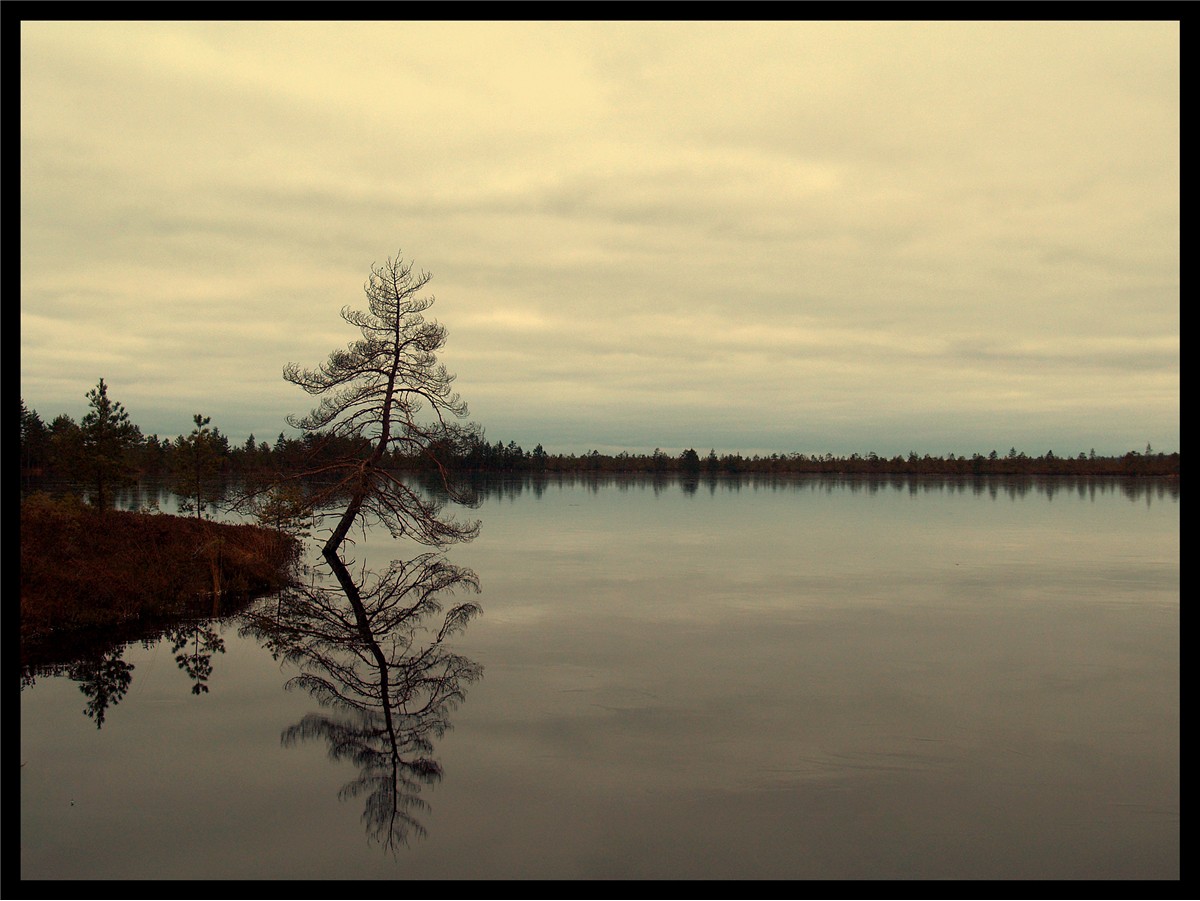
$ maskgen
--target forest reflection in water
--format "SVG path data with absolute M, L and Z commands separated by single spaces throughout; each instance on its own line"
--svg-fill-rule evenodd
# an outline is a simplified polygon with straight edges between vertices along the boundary
M 131 648 L 151 649 L 161 643 L 169 648 L 176 664 L 190 682 L 190 693 L 197 695 L 209 692 L 209 680 L 215 669 L 214 657 L 225 653 L 225 641 L 219 632 L 221 624 L 236 621 L 247 603 L 247 599 L 226 603 L 207 599 L 197 604 L 185 605 L 184 612 L 157 623 L 139 622 L 62 637 L 52 642 L 42 642 L 22 654 L 21 689 L 33 686 L 40 680 L 64 677 L 76 683 L 86 700 L 83 712 L 99 728 L 103 727 L 110 708 L 117 706 L 130 691 L 135 667 L 124 658 Z
M 607 473 L 584 474 L 574 473 L 481 473 L 463 475 L 461 482 L 477 494 L 477 499 L 512 499 L 526 493 L 541 497 L 550 488 L 581 487 L 593 492 L 609 488 L 625 491 L 648 488 L 656 494 L 675 491 L 685 494 L 752 491 L 811 492 L 847 491 L 851 493 L 966 494 L 1013 500 L 1036 495 L 1050 500 L 1071 495 L 1089 499 L 1114 495 L 1146 503 L 1179 499 L 1180 479 L 1139 477 L 1014 475 L 967 477 L 931 475 L 736 475 L 692 476 Z M 178 498 L 163 479 L 145 479 L 115 492 L 116 504 L 121 509 L 148 509 L 178 513 Z M 74 493 L 87 495 L 89 486 L 68 480 L 36 479 L 23 486 L 25 491 L 42 490 L 54 494 Z M 445 494 L 436 476 L 404 475 L 417 488 L 436 496 Z M 214 483 L 212 495 L 236 494 L 243 483 L 232 480 Z M 230 521 L 246 521 L 246 517 L 225 509 L 220 516 Z
M 371 562 L 395 556 L 396 543 L 375 532 L 360 533 L 346 568 L 361 596 L 358 611 L 333 570 L 316 571 L 294 592 L 121 647 L 35 675 L 22 740 L 22 869 L 30 876 L 204 875 L 387 878 L 651 876 L 768 877 L 1168 877 L 1178 873 L 1178 483 L 1155 480 L 727 479 L 547 478 L 481 481 L 483 532 L 454 557 L 418 553 L 372 572 Z M 161 822 L 171 802 L 192 808 L 173 845 L 136 821 Z M 452 596 L 475 591 L 474 570 L 482 575 L 486 616 L 461 635 L 448 633 L 475 614 Z M 75 830 L 116 822 L 140 855 Z M 139 723 L 170 705 L 172 744 Z M 50 707 L 58 679 L 70 679 L 74 698 L 61 716 Z M 167 698 L 159 684 L 168 649 L 179 696 Z M 71 717 L 91 731 L 65 742 Z M 198 798 L 170 784 L 189 779 Z M 397 854 L 361 854 L 377 843 Z M 363 822 L 344 824 L 336 806 Z
M 479 474 L 472 479 L 472 487 L 484 497 L 513 499 L 527 492 L 539 497 L 548 489 L 579 486 L 595 493 L 603 489 L 631 490 L 649 488 L 656 494 L 678 490 L 684 494 L 751 491 L 812 492 L 831 493 L 837 491 L 872 494 L 891 491 L 911 494 L 959 494 L 1014 499 L 1037 495 L 1053 500 L 1056 496 L 1075 495 L 1082 499 L 1117 494 L 1133 501 L 1178 500 L 1180 487 L 1178 478 L 1129 478 L 1074 476 L 987 476 L 968 478 L 920 475 L 865 476 L 861 475 L 724 475 L 710 476 L 644 475 L 634 476 L 617 473 L 575 474 L 542 473 L 509 475 Z

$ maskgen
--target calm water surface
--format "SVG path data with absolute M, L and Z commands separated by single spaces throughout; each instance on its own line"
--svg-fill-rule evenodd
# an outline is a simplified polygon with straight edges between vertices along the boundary
M 1179 483 L 887 481 L 874 483 L 814 479 L 773 482 L 517 481 L 486 494 L 479 539 L 448 551 L 449 560 L 479 573 L 483 614 L 449 645 L 484 668 L 428 754 L 442 766 L 442 779 L 411 791 L 406 845 L 380 847 L 369 792 L 342 789 L 369 774 L 363 759 L 331 759 L 332 737 L 296 726 L 330 714 L 306 690 L 284 690 L 298 665 L 273 658 L 239 614 L 187 623 L 84 661 L 28 674 L 21 693 L 21 874 L 23 878 L 1179 878 Z M 373 533 L 359 536 L 350 557 L 377 570 L 420 551 Z

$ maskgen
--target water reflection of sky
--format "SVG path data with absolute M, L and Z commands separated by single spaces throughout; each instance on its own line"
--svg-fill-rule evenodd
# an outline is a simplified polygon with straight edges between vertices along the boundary
M 338 802 L 337 790 L 351 774 L 314 744 L 282 748 L 281 731 L 314 708 L 309 697 L 281 689 L 287 673 L 255 644 L 224 627 L 207 694 L 197 696 L 165 644 L 127 650 L 131 687 L 100 731 L 81 712 L 85 699 L 68 679 L 46 680 L 22 695 L 22 856 L 27 872 L 89 875 L 425 877 L 616 876 L 778 877 L 807 876 L 1089 877 L 1179 875 L 1179 522 L 1177 497 L 1132 498 L 1119 490 L 1009 496 L 953 490 L 746 489 L 599 488 L 576 484 L 489 498 L 481 509 L 482 535 L 452 555 L 481 574 L 483 614 L 454 645 L 486 670 L 435 749 L 446 778 L 429 792 L 428 835 L 393 860 L 367 848 L 356 805 Z M 395 556 L 393 543 L 371 536 L 355 548 L 366 560 Z

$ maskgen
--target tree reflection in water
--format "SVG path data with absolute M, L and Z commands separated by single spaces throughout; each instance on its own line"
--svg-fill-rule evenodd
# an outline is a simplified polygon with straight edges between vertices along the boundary
M 167 631 L 166 636 L 171 641 L 176 663 L 193 682 L 191 690 L 193 694 L 209 693 L 208 680 L 213 671 L 212 657 L 214 653 L 225 653 L 225 644 L 210 622 L 190 622 L 173 627 Z
M 95 720 L 97 729 L 102 728 L 108 708 L 117 705 L 127 692 L 131 684 L 133 665 L 122 659 L 123 648 L 113 648 L 96 657 L 90 657 L 70 664 L 66 670 L 70 678 L 79 683 L 80 691 L 89 699 L 83 711 L 86 716 Z
M 21 676 L 22 690 L 35 684 L 38 679 L 63 675 L 76 682 L 88 702 L 81 712 L 96 723 L 98 730 L 103 727 L 111 708 L 116 708 L 128 695 L 132 684 L 135 665 L 123 659 L 127 648 L 139 643 L 144 649 L 151 649 L 159 640 L 168 639 L 176 663 L 192 682 L 191 692 L 197 695 L 209 692 L 208 681 L 214 670 L 213 655 L 225 653 L 225 645 L 217 630 L 217 620 L 186 620 L 148 631 L 135 641 L 116 637 L 109 633 L 83 636 L 77 643 L 66 643 L 54 652 L 67 660 L 22 661 Z
M 295 663 L 302 671 L 288 682 L 288 688 L 305 688 L 330 712 L 310 714 L 283 732 L 282 740 L 287 746 L 307 739 L 325 739 L 331 759 L 349 761 L 358 768 L 358 775 L 340 790 L 342 800 L 365 795 L 363 819 L 369 838 L 392 851 L 426 831 L 414 814 L 428 807 L 419 796 L 422 784 L 438 782 L 443 771 L 432 755 L 433 741 L 450 728 L 449 715 L 463 698 L 466 687 L 481 676 L 481 666 L 445 647 L 445 641 L 481 611 L 476 603 L 458 603 L 444 611 L 442 598 L 459 590 L 479 591 L 478 579 L 473 571 L 450 564 L 442 555 L 430 551 L 408 561 L 394 561 L 382 575 L 364 571 L 355 579 L 336 554 L 325 555 L 338 587 L 314 584 L 286 593 L 275 611 L 251 616 L 247 628 L 273 652 Z

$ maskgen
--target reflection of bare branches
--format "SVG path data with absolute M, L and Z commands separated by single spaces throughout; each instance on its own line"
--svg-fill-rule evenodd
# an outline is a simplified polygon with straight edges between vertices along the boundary
M 433 746 L 418 729 L 407 729 L 403 723 L 394 733 L 388 729 L 384 717 L 377 712 L 359 711 L 356 716 L 339 719 L 315 714 L 307 716 L 284 732 L 283 741 L 287 746 L 308 739 L 323 738 L 328 742 L 331 760 L 349 760 L 359 769 L 358 777 L 344 785 L 338 795 L 343 800 L 365 794 L 363 821 L 370 838 L 390 850 L 407 841 L 409 833 L 422 838 L 427 832 L 411 811 L 424 811 L 428 806 L 419 796 L 421 785 L 434 783 L 441 778 L 441 766 L 428 755 Z M 393 736 L 400 740 L 393 745 Z
M 430 756 L 434 741 L 450 727 L 448 716 L 463 699 L 466 687 L 482 675 L 478 664 L 445 648 L 445 641 L 480 611 L 476 603 L 459 603 L 443 613 L 441 597 L 460 589 L 478 591 L 478 579 L 471 570 L 453 565 L 431 551 L 408 561 L 393 561 L 382 575 L 366 572 L 356 581 L 336 554 L 325 557 L 340 586 L 310 585 L 285 596 L 277 613 L 253 615 L 249 628 L 274 652 L 298 664 L 302 671 L 288 682 L 288 688 L 302 688 L 338 714 L 311 714 L 283 733 L 285 745 L 316 737 L 327 740 L 331 759 L 352 761 L 360 774 L 343 788 L 341 798 L 366 795 L 363 818 L 370 837 L 393 851 L 413 834 L 425 834 L 412 812 L 425 809 L 419 787 L 439 780 L 442 768 Z
M 337 482 L 316 487 L 311 502 L 318 516 L 342 518 L 343 513 L 324 513 L 341 498 L 351 497 L 351 520 L 361 515 L 364 521 L 383 525 L 394 538 L 408 538 L 428 546 L 441 547 L 457 542 L 471 540 L 479 533 L 478 521 L 461 522 L 444 514 L 447 499 L 467 507 L 477 502 L 467 489 L 458 487 L 448 480 L 440 485 L 440 496 L 418 490 L 392 471 L 378 466 L 363 466 L 356 460 L 328 466 L 319 473 L 324 476 L 337 475 Z

